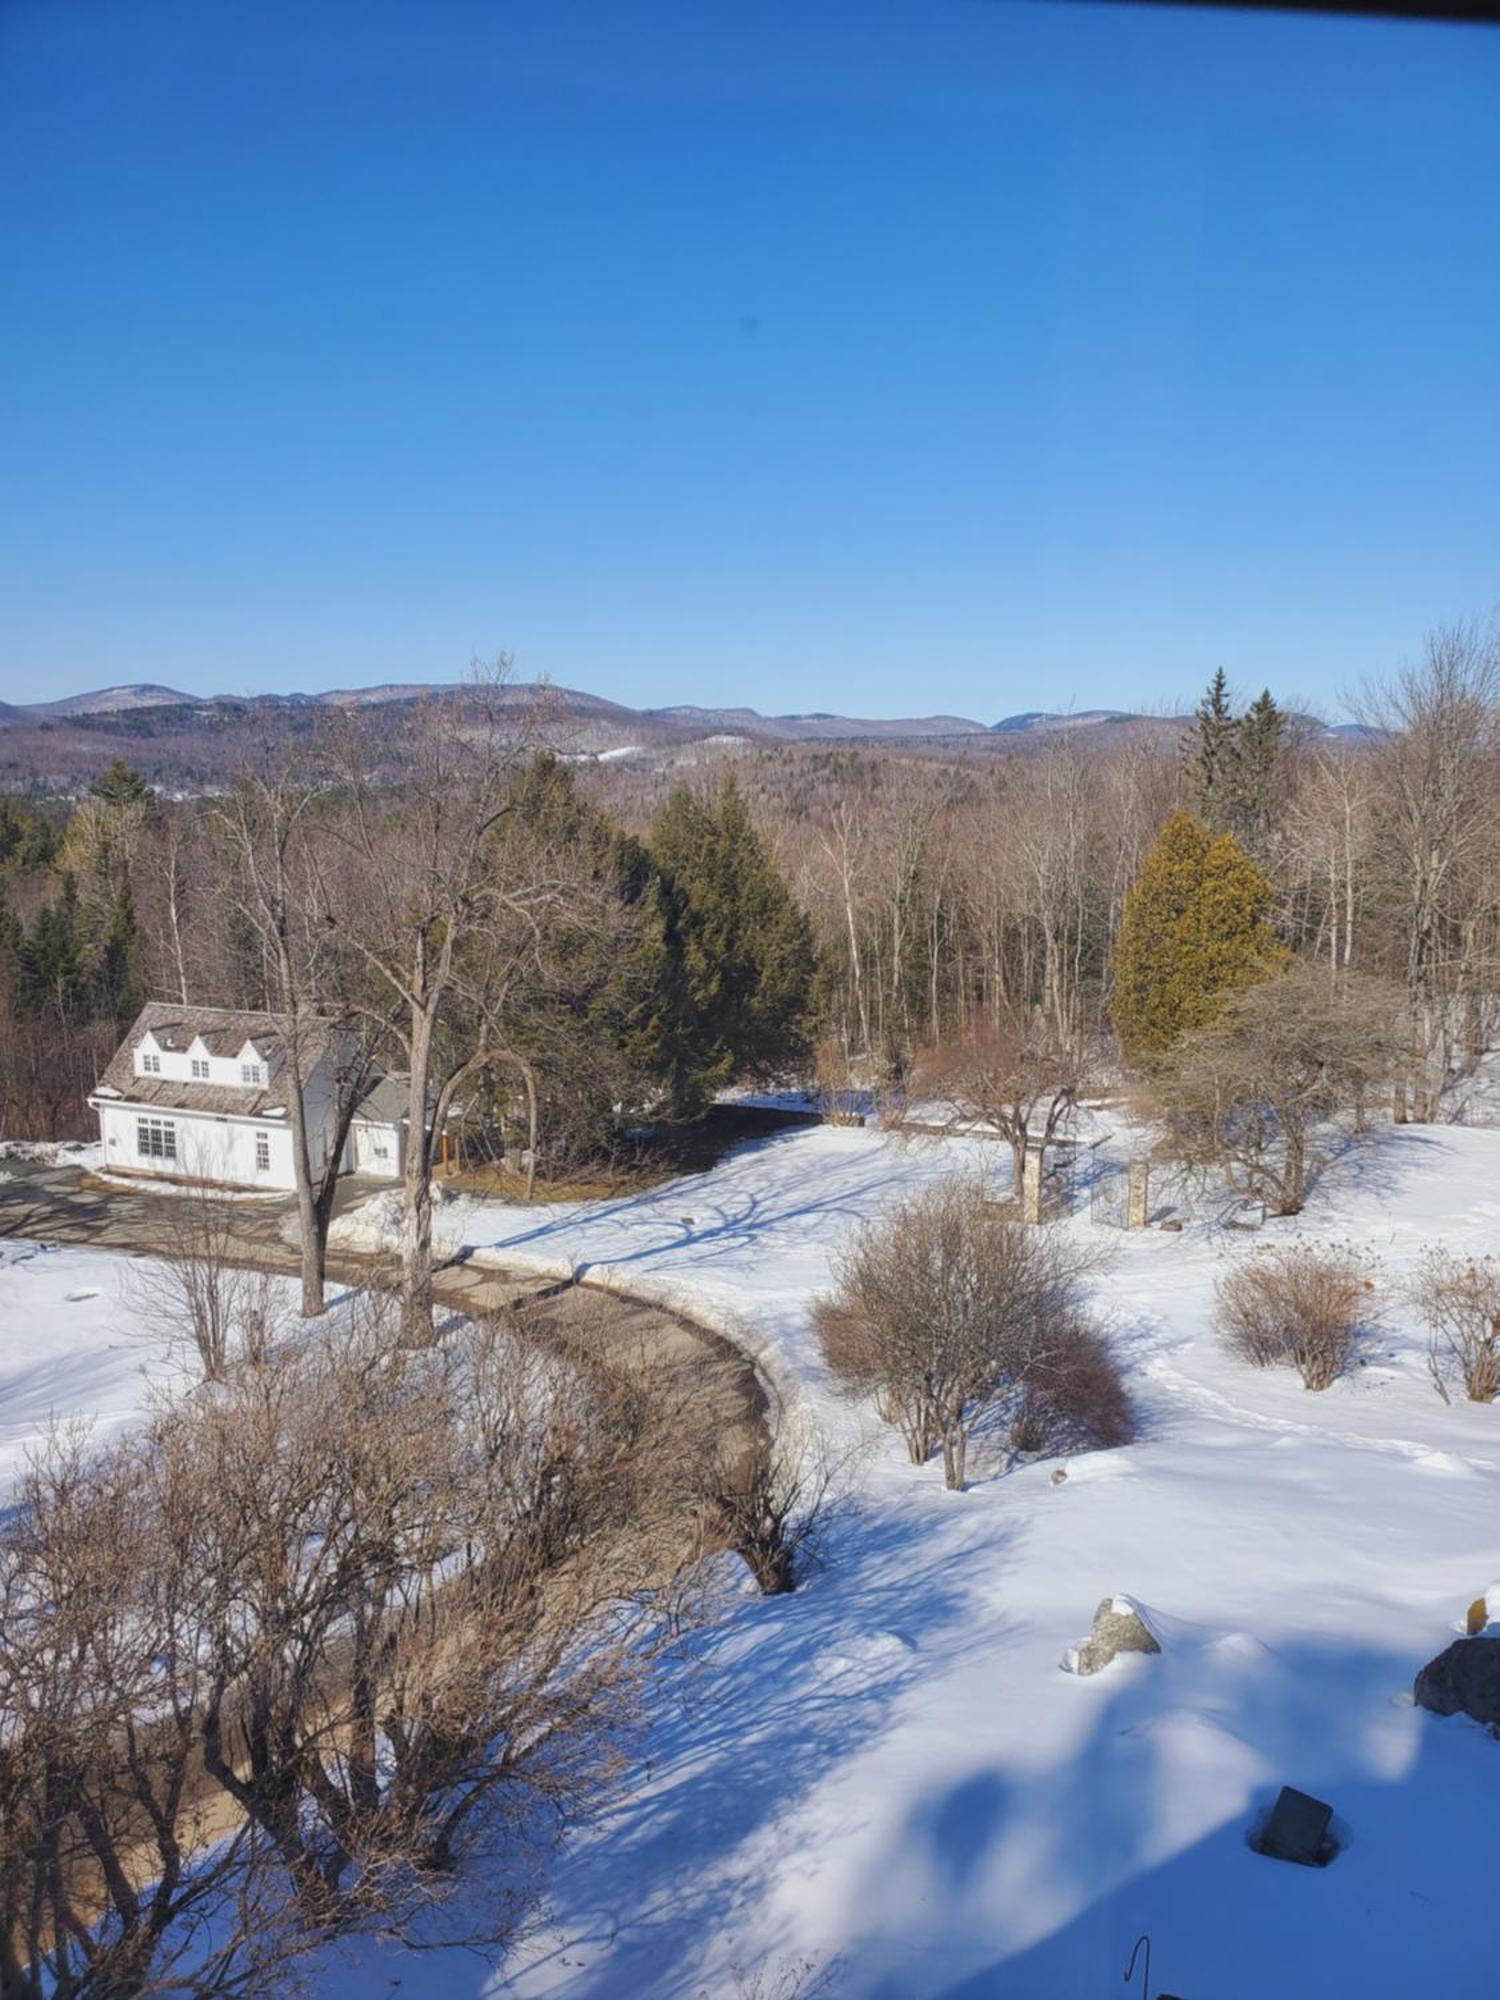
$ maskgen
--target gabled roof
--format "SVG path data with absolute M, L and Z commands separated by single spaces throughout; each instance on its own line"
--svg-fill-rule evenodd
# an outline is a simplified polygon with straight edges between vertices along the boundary
M 274 1065 L 283 1052 L 284 1038 L 275 1016 L 264 1012 L 184 1006 L 177 1003 L 150 1002 L 143 1008 L 100 1079 L 99 1086 L 127 1101 L 164 1109 L 256 1117 L 289 1113 L 288 1065 L 283 1061 L 273 1069 L 270 1082 L 264 1087 L 222 1085 L 135 1074 L 134 1054 L 148 1031 L 160 1047 L 183 1054 L 198 1038 L 215 1056 L 236 1057 L 248 1040 Z M 305 1082 L 328 1048 L 337 1024 L 322 1017 L 303 1018 L 299 1067 Z
M 410 1080 L 405 1074 L 386 1074 L 377 1078 L 360 1099 L 353 1114 L 356 1122 L 380 1125 L 398 1126 L 406 1121 L 408 1115 Z

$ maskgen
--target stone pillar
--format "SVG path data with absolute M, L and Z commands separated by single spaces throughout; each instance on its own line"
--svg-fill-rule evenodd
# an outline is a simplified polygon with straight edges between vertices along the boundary
M 1138 1160 L 1129 1162 L 1127 1170 L 1127 1202 L 1126 1225 L 1127 1229 L 1141 1229 L 1147 1227 L 1149 1208 L 1149 1167 L 1145 1160 Z
M 1028 1151 L 1023 1169 L 1021 1196 L 1022 1221 L 1031 1224 L 1040 1224 L 1042 1217 L 1042 1190 L 1043 1160 L 1040 1152 Z

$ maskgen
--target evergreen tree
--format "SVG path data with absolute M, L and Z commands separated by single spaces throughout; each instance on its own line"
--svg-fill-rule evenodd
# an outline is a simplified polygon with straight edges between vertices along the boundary
M 107 805 L 118 807 L 133 805 L 152 806 L 155 802 L 155 793 L 140 772 L 117 756 L 106 771 L 89 785 L 90 793 Z
M 33 1016 L 52 1014 L 65 1020 L 81 1020 L 87 1012 L 89 985 L 79 928 L 76 888 L 71 875 L 65 875 L 59 897 L 40 908 L 19 952 L 19 1001 L 22 1011 Z
M 711 800 L 684 786 L 673 791 L 653 824 L 649 854 L 664 878 L 671 938 L 678 962 L 680 1008 L 671 1041 L 677 1057 L 673 1093 L 680 1111 L 692 1108 L 709 1091 L 741 1075 L 769 1079 L 804 1061 L 812 1028 L 815 957 L 809 925 L 760 840 L 732 774 Z
M 1114 956 L 1112 1017 L 1127 1059 L 1146 1064 L 1164 1054 L 1184 1033 L 1208 1024 L 1229 998 L 1279 971 L 1288 955 L 1268 922 L 1274 894 L 1268 879 L 1230 835 L 1216 835 L 1181 811 L 1166 821 L 1128 894 Z
M 517 786 L 517 823 L 549 859 L 550 873 L 572 885 L 575 921 L 549 926 L 544 950 L 531 955 L 512 992 L 511 1042 L 538 1072 L 551 1151 L 605 1151 L 622 1125 L 642 1122 L 688 1056 L 678 1045 L 678 983 L 663 883 L 645 848 L 603 811 L 578 797 L 572 773 L 549 752 L 536 756 Z
M 1196 734 L 1190 741 L 1190 781 L 1194 812 L 1204 825 L 1217 833 L 1226 829 L 1230 810 L 1237 745 L 1237 725 L 1232 714 L 1226 677 L 1220 666 L 1195 712 Z
M 17 967 L 24 938 L 23 927 L 8 903 L 0 897 L 0 970 L 13 970 Z
M 29 868 L 51 866 L 59 847 L 59 830 L 53 822 L 15 800 L 0 796 L 0 867 Z
M 1286 717 L 1268 690 L 1264 690 L 1236 724 L 1229 819 L 1230 829 L 1256 859 L 1266 860 L 1275 823 Z
M 98 1013 L 123 1031 L 139 1012 L 144 996 L 140 967 L 142 942 L 128 882 L 123 884 L 116 896 L 108 928 L 105 934 L 94 980 Z

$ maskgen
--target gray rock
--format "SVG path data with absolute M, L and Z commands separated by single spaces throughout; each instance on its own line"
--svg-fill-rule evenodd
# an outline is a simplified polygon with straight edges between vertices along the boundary
M 1128 1598 L 1116 1596 L 1102 1601 L 1096 1611 L 1090 1635 L 1065 1655 L 1062 1664 L 1065 1670 L 1084 1676 L 1095 1674 L 1122 1652 L 1157 1654 L 1162 1648 L 1137 1606 Z
M 1482 1723 L 1500 1727 L 1500 1637 L 1476 1636 L 1457 1640 L 1420 1670 L 1414 1683 L 1415 1704 L 1441 1716 L 1463 1713 Z
M 1307 1866 L 1324 1866 L 1336 1850 L 1328 1832 L 1333 1812 L 1328 1805 L 1289 1786 L 1284 1786 L 1254 1846 L 1259 1852 L 1268 1857 Z

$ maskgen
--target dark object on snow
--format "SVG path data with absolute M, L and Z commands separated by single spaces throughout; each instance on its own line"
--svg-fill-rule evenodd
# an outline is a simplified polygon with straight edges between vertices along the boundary
M 1259 1852 L 1271 1858 L 1313 1867 L 1325 1866 L 1337 1850 L 1327 1831 L 1333 1814 L 1331 1807 L 1289 1786 L 1284 1786 L 1262 1831 L 1253 1844 Z
M 1482 1723 L 1500 1726 L 1500 1637 L 1473 1636 L 1457 1640 L 1418 1672 L 1414 1685 L 1415 1704 L 1441 1716 L 1463 1713 Z
M 1059 1466 L 1054 1468 L 1050 1474 L 1050 1482 L 1054 1487 L 1065 1483 L 1068 1477 L 1066 1467 Z
M 1142 1992 L 1145 2000 L 1152 2000 L 1151 1985 L 1151 1961 L 1152 1945 L 1150 1935 L 1143 1933 L 1136 1941 L 1123 1976 L 1125 1985 L 1130 1985 L 1134 1979 L 1138 1962 L 1142 1964 Z M 1163 1991 L 1155 1995 L 1155 2000 L 1180 2000 L 1178 1996 Z

